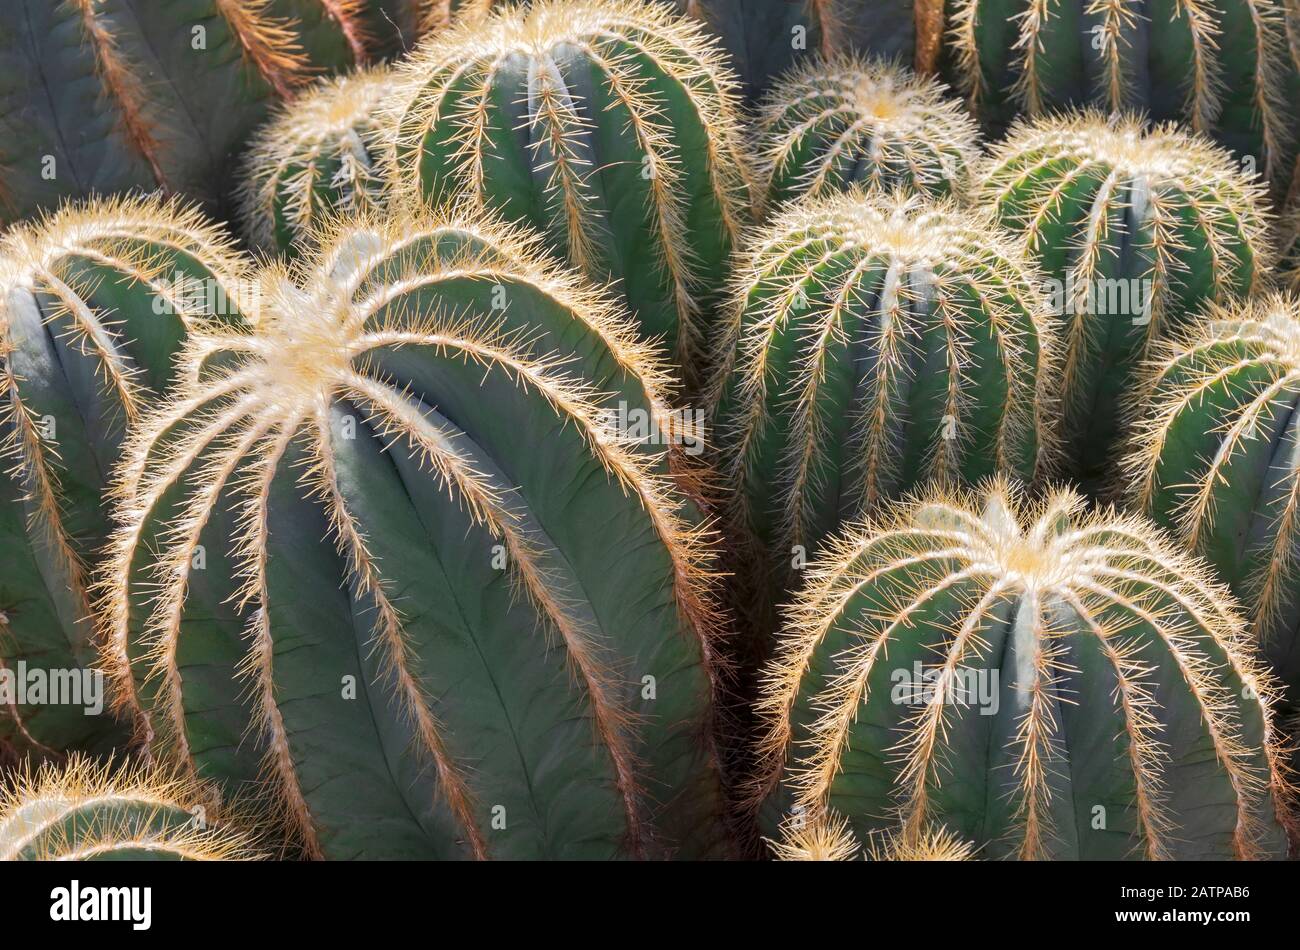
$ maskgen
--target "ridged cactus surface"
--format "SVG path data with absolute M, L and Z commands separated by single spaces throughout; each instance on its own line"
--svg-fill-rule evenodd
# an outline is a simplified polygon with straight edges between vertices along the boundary
M 748 222 L 748 192 L 736 123 L 731 79 L 720 52 L 697 23 L 672 15 L 668 8 L 640 3 L 547 0 L 471 22 L 440 35 L 402 66 L 403 85 L 396 122 L 395 178 L 434 204 L 483 205 L 545 234 L 553 251 L 598 280 L 616 280 L 645 337 L 662 341 L 689 381 L 700 358 L 707 325 L 725 280 L 727 260 L 738 230 Z
M 1290 176 L 1300 105 L 1300 60 L 1280 0 L 1159 0 L 1141 5 L 1120 0 L 1064 0 L 1055 4 L 1029 0 L 948 0 L 947 76 L 966 96 L 969 104 L 994 130 L 1005 128 L 1017 114 L 1047 116 L 1070 107 L 1093 106 L 1108 112 L 1139 111 L 1158 121 L 1179 121 L 1195 131 L 1212 137 L 1250 162 L 1250 166 L 1283 191 Z
M 1134 119 L 1106 120 L 1093 112 L 1022 124 L 994 150 L 993 163 L 983 183 L 983 197 L 996 208 L 1000 221 L 1024 239 L 1049 279 L 1062 353 L 1062 433 L 1071 473 L 1095 482 L 1106 477 L 1125 434 L 1123 404 L 1137 385 L 1136 370 L 1159 338 L 1194 322 L 1203 305 L 1246 295 L 1260 285 L 1269 263 L 1261 189 L 1220 148 L 1168 125 L 1149 129 Z
M 217 814 L 207 790 L 192 781 L 160 769 L 131 765 L 113 767 L 74 755 L 66 764 L 45 763 L 38 768 L 28 766 L 14 771 L 0 789 L 0 860 L 79 861 L 253 860 L 261 857 L 249 836 L 226 825 Z
M 855 185 L 878 189 L 907 188 L 936 195 L 961 195 L 968 189 L 972 165 L 978 153 L 979 135 L 974 123 L 956 101 L 946 98 L 944 86 L 885 62 L 844 55 L 827 59 L 819 58 L 782 77 L 764 99 L 757 114 L 758 188 L 769 208 L 801 195 L 820 196 Z
M 1159 352 L 1153 385 L 1139 395 L 1145 410 L 1135 451 L 1127 461 L 1134 504 L 1160 524 L 1176 532 L 1190 548 L 1204 555 L 1250 609 L 1262 651 L 1288 686 L 1291 703 L 1300 700 L 1300 490 L 1300 304 L 1293 298 L 1272 294 L 1233 309 L 1217 308 L 1206 325 L 1173 341 Z
M 971 484 L 1000 471 L 1031 480 L 1044 456 L 1051 378 L 1044 297 L 1024 256 L 984 216 L 915 195 L 867 196 L 855 192 L 788 206 L 755 240 L 738 272 L 730 318 L 721 335 L 713 389 L 712 432 L 730 497 L 734 539 L 754 538 L 762 566 L 780 591 L 795 556 L 811 552 L 844 522 L 932 479 Z
M 1140 520 L 1105 512 L 1086 514 L 1077 494 L 1056 491 L 1031 510 L 996 482 L 970 497 L 932 495 L 838 539 L 793 601 L 779 654 L 769 667 L 761 708 L 768 723 L 756 796 L 767 794 L 764 823 L 773 834 L 782 815 L 813 822 L 826 812 L 842 814 L 859 841 L 882 831 L 914 844 L 936 825 L 972 844 L 985 859 L 1256 858 L 1284 856 L 1287 842 L 1278 818 L 1284 806 L 1269 686 L 1231 599 L 1207 572 Z
M 581 858 L 715 854 L 720 845 L 720 781 L 712 750 L 713 632 L 705 550 L 669 467 L 674 454 L 622 424 L 672 424 L 661 395 L 664 373 L 605 298 L 542 259 L 537 242 L 482 221 L 388 215 L 340 224 L 318 253 L 292 271 L 266 270 L 258 329 L 195 339 L 187 358 L 203 379 L 156 413 L 133 445 L 121 485 L 122 527 L 106 572 L 105 661 L 142 739 L 233 789 L 260 776 L 275 797 L 286 829 L 307 855 L 341 858 Z
M 192 211 L 152 199 L 105 201 L 67 207 L 46 218 L 14 228 L 0 240 L 0 663 L 21 679 L 19 664 L 43 674 L 84 669 L 95 657 L 88 590 L 90 565 L 109 534 L 109 512 L 103 498 L 110 472 L 119 457 L 126 429 L 145 412 L 147 405 L 178 382 L 174 361 L 188 332 L 206 320 L 240 321 L 240 265 L 223 233 Z M 115 731 L 109 713 L 87 716 L 82 705 L 56 704 L 35 695 L 32 702 L 0 707 L 0 735 L 19 748 L 59 750 L 110 739 Z
M 289 97 L 315 73 L 342 69 L 367 57 L 355 0 L 10 0 L 0 6 L 0 101 L 0 224 L 58 204 L 63 197 L 159 187 L 216 205 L 229 189 L 237 150 L 275 102 Z
M 329 80 L 293 100 L 259 131 L 251 145 L 239 196 L 244 231 L 252 245 L 268 252 L 295 256 L 311 242 L 311 233 L 324 219 L 339 214 L 368 212 L 383 207 L 385 182 L 381 165 L 383 143 L 378 114 L 393 90 L 390 69 L 378 66 L 371 70 Z

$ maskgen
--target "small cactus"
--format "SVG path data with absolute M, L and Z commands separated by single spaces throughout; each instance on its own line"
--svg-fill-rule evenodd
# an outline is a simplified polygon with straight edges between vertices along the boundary
M 1286 804 L 1277 738 L 1270 714 L 1272 691 L 1229 594 L 1147 522 L 1106 511 L 1086 515 L 1079 495 L 1057 490 L 1032 510 L 1003 484 L 993 483 L 972 496 L 933 493 L 837 539 L 791 604 L 779 652 L 768 668 L 760 710 L 766 722 L 755 794 L 765 827 L 776 830 L 783 814 L 814 821 L 827 811 L 844 815 L 858 840 L 884 832 L 912 846 L 938 824 L 991 859 L 1256 858 L 1284 856 Z
M 45 763 L 34 769 L 30 764 L 9 773 L 0 789 L 0 861 L 191 860 L 255 860 L 263 856 L 248 835 L 234 829 L 219 815 L 208 789 L 168 771 L 134 764 L 118 768 L 75 755 L 65 764 Z
M 547 235 L 550 249 L 596 279 L 616 281 L 646 339 L 660 340 L 690 383 L 701 358 L 707 324 L 724 284 L 728 257 L 739 229 L 748 222 L 748 196 L 730 76 L 721 53 L 696 23 L 672 15 L 668 8 L 620 0 L 540 0 L 523 9 L 508 9 L 441 34 L 402 66 L 403 88 L 397 99 L 394 178 L 404 190 L 414 190 L 432 204 L 482 205 Z
M 910 841 L 895 833 L 872 834 L 866 849 L 862 849 L 847 819 L 840 815 L 823 812 L 810 821 L 796 815 L 783 823 L 779 840 L 765 839 L 773 859 L 780 861 L 844 861 L 856 859 L 861 849 L 864 859 L 875 862 L 967 861 L 973 859 L 974 851 L 971 845 L 941 828 L 929 829 Z
M 972 484 L 999 471 L 1033 480 L 1047 453 L 1046 413 L 1051 401 L 1047 315 L 1037 276 L 1018 249 L 982 214 L 914 195 L 869 196 L 854 192 L 789 205 L 756 238 L 739 266 L 730 318 L 720 334 L 710 409 L 721 474 L 732 489 L 730 519 L 737 537 L 757 542 L 758 573 L 771 575 L 758 599 L 760 612 L 786 585 L 793 556 L 811 552 L 844 521 L 933 479 Z
M 0 59 L 7 77 L 0 102 L 0 225 L 55 206 L 68 197 L 154 189 L 191 196 L 215 208 L 232 182 L 233 158 L 273 104 L 289 98 L 315 74 L 363 63 L 369 55 L 356 0 L 67 0 L 10 0 L 0 5 Z
M 760 193 L 770 207 L 801 195 L 820 196 L 855 185 L 886 190 L 903 187 L 936 195 L 961 195 L 967 190 L 971 167 L 978 153 L 979 131 L 959 104 L 945 97 L 945 86 L 886 63 L 849 56 L 817 59 L 781 78 L 763 100 L 757 118 L 759 161 L 757 176 Z
M 309 242 L 311 233 L 325 217 L 340 213 L 364 213 L 383 206 L 384 183 L 379 161 L 383 145 L 377 115 L 386 98 L 394 92 L 389 68 L 379 67 L 359 73 L 326 81 L 295 99 L 258 133 L 251 146 L 239 198 L 245 234 L 252 245 L 272 253 L 296 254 Z
M 1153 365 L 1153 382 L 1136 401 L 1141 412 L 1135 449 L 1126 466 L 1134 504 L 1205 557 L 1250 608 L 1262 650 L 1289 688 L 1291 703 L 1300 702 L 1300 301 L 1276 293 L 1233 308 L 1215 308 L 1206 324 L 1162 346 Z
M 16 662 L 44 672 L 86 669 L 94 658 L 86 566 L 109 536 L 109 514 L 102 500 L 109 472 L 119 456 L 126 429 L 179 380 L 173 360 L 190 330 L 209 320 L 241 322 L 241 265 L 225 235 L 194 212 L 162 200 L 117 199 L 68 206 L 42 219 L 13 228 L 0 241 L 0 666 L 19 676 Z M 84 707 L 50 702 L 0 705 L 0 736 L 35 752 L 96 744 L 115 735 L 110 715 L 87 715 Z
M 1062 429 L 1071 473 L 1093 484 L 1104 479 L 1124 437 L 1122 403 L 1137 385 L 1136 370 L 1160 337 L 1192 322 L 1204 304 L 1245 295 L 1260 285 L 1269 265 L 1261 191 L 1224 152 L 1202 139 L 1169 127 L 1146 128 L 1136 119 L 1107 120 L 1090 113 L 1022 124 L 995 151 L 982 196 L 996 208 L 1000 222 L 1022 236 L 1051 281 L 1062 352 Z
M 712 745 L 713 671 L 708 551 L 673 480 L 681 446 L 664 447 L 674 421 L 660 394 L 667 375 L 606 298 L 542 257 L 537 240 L 490 221 L 389 211 L 378 217 L 340 220 L 312 256 L 261 273 L 262 307 L 256 331 L 204 334 L 187 350 L 194 383 L 153 415 L 133 441 L 118 489 L 121 527 L 103 575 L 104 661 L 140 742 L 237 791 L 252 781 L 272 790 L 288 836 L 309 856 L 443 858 L 704 855 L 723 847 L 720 783 Z
M 1141 6 L 1117 0 L 1064 0 L 1053 5 L 1022 0 L 996 6 L 987 0 L 948 0 L 949 36 L 945 76 L 966 95 L 969 106 L 995 132 L 1005 128 L 1018 112 L 1038 118 L 1072 107 L 1092 106 L 1108 112 L 1139 111 L 1158 121 L 1178 121 L 1234 151 L 1280 190 L 1286 187 L 1300 92 L 1300 62 L 1293 58 L 1284 11 L 1279 0 L 1216 0 L 1212 3 L 1171 3 Z

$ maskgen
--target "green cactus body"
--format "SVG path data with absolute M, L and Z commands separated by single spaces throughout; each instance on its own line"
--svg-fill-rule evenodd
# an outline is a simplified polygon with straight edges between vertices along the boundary
M 769 667 L 760 711 L 767 721 L 755 794 L 770 832 L 787 816 L 842 816 L 859 841 L 883 832 L 915 844 L 936 826 L 974 845 L 984 859 L 1257 858 L 1285 856 L 1286 801 L 1271 715 L 1271 684 L 1255 656 L 1233 601 L 1201 565 L 1165 542 L 1148 523 L 1107 512 L 1084 515 L 1080 496 L 1057 491 L 1031 511 L 997 482 L 972 497 L 933 496 L 899 507 L 887 520 L 845 533 L 813 568 L 790 609 L 780 651 Z
M 1234 309 L 1218 308 L 1205 326 L 1172 342 L 1160 354 L 1152 386 L 1141 393 L 1142 420 L 1135 450 L 1126 462 L 1135 505 L 1203 555 L 1251 609 L 1255 632 L 1266 657 L 1286 683 L 1293 705 L 1300 697 L 1300 501 L 1300 303 L 1276 294 Z
M 127 426 L 177 380 L 173 359 L 190 328 L 210 318 L 239 321 L 239 264 L 223 234 L 195 214 L 162 201 L 115 200 L 65 208 L 44 220 L 13 229 L 0 243 L 0 524 L 0 664 L 19 677 L 18 663 L 45 673 L 86 668 L 95 656 L 87 593 L 87 564 L 109 535 L 109 514 L 101 499 L 111 470 L 118 458 Z M 117 734 L 108 712 L 90 717 L 80 705 L 57 705 L 33 693 L 29 704 L 8 688 L 0 705 L 0 733 L 19 747 L 60 749 L 103 742 Z
M 920 72 L 930 74 L 937 66 L 943 31 L 943 0 L 676 0 L 677 8 L 703 21 L 718 36 L 730 54 L 747 97 L 753 100 L 763 95 L 780 74 L 793 67 L 801 67 L 814 55 L 830 56 L 855 50 L 912 65 Z
M 1296 105 L 1300 100 L 1300 72 L 1280 4 L 1272 0 L 1213 0 L 1207 3 L 1174 0 L 1137 4 L 1122 0 L 1066 0 L 1053 4 L 1019 0 L 947 0 L 948 38 L 944 76 L 965 94 L 973 112 L 982 117 L 992 133 L 1004 130 L 1018 113 L 1040 118 L 1071 107 L 1093 106 L 1109 112 L 1138 111 L 1157 121 L 1177 121 L 1233 150 L 1283 192 L 1290 177 Z
M 288 97 L 315 71 L 345 67 L 364 58 L 355 22 L 355 0 L 13 0 L 0 5 L 0 73 L 7 77 L 0 95 L 0 224 L 58 204 L 64 197 L 160 188 L 216 204 L 229 188 L 234 155 L 274 102 Z
M 757 119 L 758 187 L 769 208 L 801 195 L 819 196 L 855 186 L 887 190 L 905 188 L 940 196 L 965 194 L 980 140 L 976 127 L 958 103 L 944 97 L 944 86 L 883 62 L 842 56 L 827 60 L 819 58 L 782 78 L 763 99 Z
M 932 479 L 969 484 L 1000 471 L 1031 480 L 1044 454 L 1049 379 L 1046 310 L 1034 271 L 987 217 L 917 196 L 876 197 L 852 193 L 791 204 L 758 236 L 738 270 L 731 320 L 721 335 L 712 395 L 712 427 L 725 483 L 733 488 L 730 518 L 736 538 L 756 540 L 760 572 L 771 572 L 775 593 L 757 598 L 772 604 L 788 579 L 791 560 L 812 551 L 842 523 Z
M 694 22 L 672 16 L 667 8 L 630 2 L 547 1 L 454 28 L 425 46 L 401 69 L 405 79 L 396 121 L 395 180 L 435 204 L 481 204 L 547 235 L 551 249 L 597 280 L 614 279 L 647 339 L 661 340 L 690 382 L 700 359 L 707 321 L 725 282 L 727 260 L 738 229 L 747 222 L 747 196 L 728 71 L 721 64 L 721 54 Z
M 43 764 L 39 769 L 24 768 L 10 774 L 7 786 L 0 789 L 0 861 L 30 860 L 53 861 L 255 860 L 261 856 L 248 836 L 234 829 L 217 813 L 208 791 L 194 782 L 158 769 L 130 766 L 117 769 L 74 755 L 66 765 Z
M 1123 399 L 1137 386 L 1136 370 L 1158 339 L 1194 321 L 1205 304 L 1245 295 L 1258 286 L 1269 265 L 1260 189 L 1236 167 L 1228 155 L 1205 141 L 1165 126 L 1148 131 L 1134 119 L 1108 122 L 1093 114 L 1039 121 L 1018 128 L 996 150 L 982 193 L 1003 224 L 1022 236 L 1050 279 L 1062 351 L 1063 438 L 1070 473 L 1092 483 L 1105 479 L 1124 434 Z
M 386 97 L 394 92 L 389 70 L 382 68 L 329 80 L 283 107 L 275 119 L 259 131 L 250 148 L 246 173 L 240 192 L 241 217 L 250 243 L 269 252 L 296 255 L 309 243 L 312 230 L 325 218 L 342 213 L 364 213 L 384 206 L 384 184 L 380 163 L 382 144 L 377 115 Z
M 155 415 L 132 449 L 120 489 L 123 523 L 107 572 L 105 662 L 143 738 L 232 790 L 260 777 L 274 793 L 287 830 L 309 856 L 407 858 L 560 858 L 715 854 L 722 844 L 720 783 L 711 742 L 713 618 L 705 575 L 708 557 L 668 465 L 678 451 L 638 437 L 637 423 L 672 424 L 658 394 L 667 377 L 603 296 L 543 261 L 537 241 L 480 221 L 386 215 L 343 223 L 312 260 L 265 272 L 258 330 L 195 339 L 188 359 L 202 381 Z M 207 554 L 204 572 L 192 569 L 199 548 Z

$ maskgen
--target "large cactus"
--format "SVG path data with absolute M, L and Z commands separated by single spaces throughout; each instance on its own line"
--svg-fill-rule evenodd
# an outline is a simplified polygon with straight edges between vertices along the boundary
M 245 177 L 240 186 L 239 201 L 244 230 L 251 244 L 268 252 L 292 255 L 301 251 L 322 219 L 340 213 L 366 212 L 383 206 L 384 182 L 381 169 L 382 133 L 377 117 L 386 97 L 394 92 L 389 68 L 378 68 L 330 80 L 299 96 L 258 132 L 249 149 Z
M 895 828 L 904 842 L 916 842 L 936 824 L 978 847 L 980 857 L 1076 859 L 1276 857 L 1285 854 L 1286 802 L 1270 708 L 1273 694 L 1229 594 L 1147 523 L 1108 512 L 1085 514 L 1080 496 L 1060 490 L 1032 509 L 996 482 L 972 496 L 932 495 L 838 539 L 793 601 L 779 654 L 769 667 L 761 710 L 767 721 L 755 798 L 766 796 L 764 823 L 772 831 L 781 819 L 809 822 L 828 812 L 843 815 L 858 839 Z
M 1000 470 L 1031 480 L 1044 456 L 1049 388 L 1047 312 L 1037 278 L 1020 253 L 984 216 L 917 196 L 868 196 L 852 193 L 791 204 L 759 235 L 739 267 L 733 306 L 721 336 L 711 397 L 713 433 L 731 500 L 731 522 L 737 538 L 757 540 L 758 573 L 767 575 L 776 593 L 784 587 L 792 560 L 815 547 L 844 521 L 930 479 L 971 484 Z M 772 601 L 772 593 L 754 598 L 760 608 Z
M 615 280 L 647 338 L 662 339 L 689 381 L 699 360 L 709 316 L 725 280 L 727 259 L 738 229 L 747 222 L 748 203 L 730 80 L 720 53 L 696 23 L 672 15 L 668 8 L 618 0 L 546 0 L 462 25 L 436 37 L 401 68 L 405 80 L 396 115 L 395 179 L 433 203 L 481 204 L 547 234 L 552 249 L 595 278 Z
M 1286 682 L 1293 703 L 1300 699 L 1300 473 L 1300 306 L 1293 298 L 1274 294 L 1233 309 L 1217 308 L 1206 325 L 1173 341 L 1160 352 L 1151 388 L 1140 392 L 1140 436 L 1126 467 L 1135 505 L 1178 534 L 1193 549 L 1204 555 L 1251 609 L 1256 633 L 1266 656 Z
M 6 78 L 0 89 L 0 224 L 54 205 L 67 196 L 156 188 L 186 194 L 215 205 L 230 187 L 235 153 L 272 104 L 289 96 L 315 72 L 342 68 L 364 60 L 367 54 L 356 0 L 8 0 L 0 6 L 0 71 Z
M 223 233 L 171 202 L 118 200 L 66 207 L 46 219 L 11 230 L 0 243 L 0 664 L 20 679 L 22 666 L 43 675 L 86 668 L 95 655 L 87 594 L 87 563 L 107 539 L 109 516 L 102 499 L 108 474 L 118 458 L 126 427 L 177 380 L 173 358 L 194 325 L 212 319 L 240 321 L 240 264 Z M 28 694 L 32 701 L 0 706 L 0 736 L 21 747 L 59 749 L 80 744 L 95 744 L 113 734 L 110 715 L 88 716 L 82 706 L 49 704 L 54 697 Z
M 1135 119 L 1105 120 L 1094 112 L 1024 124 L 997 147 L 984 184 L 984 197 L 995 207 L 1002 223 L 1022 236 L 1052 282 L 1053 305 L 1058 314 L 1063 368 L 1063 434 L 1072 473 L 1093 483 L 1103 479 L 1123 436 L 1123 401 L 1136 385 L 1136 367 L 1149 355 L 1155 340 L 1193 321 L 1202 305 L 1245 295 L 1261 284 L 1269 256 L 1260 188 L 1226 154 L 1203 139 L 1167 126 L 1147 129 Z
M 818 58 L 782 77 L 763 99 L 757 116 L 758 186 L 761 197 L 770 207 L 803 194 L 817 196 L 856 185 L 887 190 L 905 187 L 937 195 L 964 194 L 968 187 L 971 167 L 978 153 L 979 131 L 958 103 L 945 97 L 944 86 L 887 63 L 847 55 L 827 59 Z
M 344 224 L 293 271 L 266 270 L 257 332 L 216 334 L 195 340 L 188 357 L 201 381 L 153 417 L 131 450 L 120 490 L 124 518 L 107 571 L 105 661 L 142 739 L 233 789 L 261 776 L 276 795 L 287 829 L 309 855 L 336 857 L 593 857 L 717 853 L 720 788 L 710 737 L 713 620 L 705 581 L 706 553 L 674 486 L 663 438 L 675 431 L 659 390 L 667 377 L 605 298 L 543 262 L 537 242 L 484 222 L 390 214 Z
M 1289 177 L 1300 84 L 1298 65 L 1279 0 L 1169 0 L 1140 4 L 1117 0 L 948 0 L 949 37 L 945 75 L 966 94 L 970 106 L 996 131 L 1004 128 L 1018 112 L 1042 117 L 1069 107 L 1094 106 L 1109 111 L 1139 111 L 1158 121 L 1176 120 L 1234 150 L 1282 191 Z
M 9 774 L 0 789 L 0 861 L 24 860 L 59 861 L 252 860 L 261 856 L 251 837 L 230 826 L 214 806 L 209 790 L 186 778 L 162 769 L 128 765 L 118 768 L 74 755 L 66 764 L 43 763 L 38 769 L 29 765 Z

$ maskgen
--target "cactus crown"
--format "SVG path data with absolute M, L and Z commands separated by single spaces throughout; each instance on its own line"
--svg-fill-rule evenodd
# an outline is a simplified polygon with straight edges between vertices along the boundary
M 262 315 L 255 333 L 211 333 L 192 339 L 185 359 L 197 384 L 147 419 L 129 448 L 117 492 L 122 524 L 104 575 L 105 661 L 119 703 L 139 725 L 189 761 L 178 646 L 194 551 L 224 492 L 233 495 L 241 528 L 233 539 L 229 575 L 240 583 L 229 602 L 247 616 L 249 648 L 241 666 L 253 699 L 250 725 L 266 751 L 262 767 L 276 790 L 287 826 L 309 854 L 320 854 L 296 759 L 290 756 L 271 666 L 274 600 L 268 578 L 269 494 L 285 459 L 301 457 L 300 495 L 321 505 L 350 589 L 374 604 L 375 654 L 382 658 L 382 686 L 412 726 L 414 743 L 436 770 L 440 793 L 474 856 L 488 853 L 469 779 L 449 751 L 420 679 L 427 662 L 409 642 L 407 619 L 388 582 L 403 566 L 373 553 L 390 539 L 366 527 L 377 514 L 356 491 L 354 451 L 379 452 L 340 435 L 338 413 L 353 405 L 375 440 L 408 463 L 424 506 L 445 495 L 469 530 L 488 533 L 508 551 L 506 575 L 585 689 L 596 731 L 618 769 L 617 782 L 635 832 L 640 806 L 624 684 L 593 637 L 591 617 L 534 522 L 517 494 L 477 452 L 486 451 L 436 413 L 478 411 L 458 401 L 473 384 L 514 385 L 519 398 L 575 432 L 612 486 L 638 501 L 649 529 L 661 543 L 672 595 L 668 623 L 699 635 L 705 659 L 715 622 L 704 598 L 707 555 L 700 533 L 686 524 L 665 464 L 667 454 L 617 426 L 606 407 L 614 388 L 670 425 L 660 393 L 667 377 L 648 345 L 636 340 L 607 297 L 545 259 L 536 240 L 491 220 L 439 214 L 393 213 L 334 222 L 318 235 L 319 250 L 312 259 L 261 272 Z M 191 493 L 166 522 L 155 571 L 158 595 L 141 609 L 132 577 L 166 497 L 187 485 Z M 424 357 L 435 381 L 393 382 L 391 365 L 409 351 Z M 554 322 L 529 324 L 529 313 Z
M 1055 491 L 1034 508 L 997 481 L 975 496 L 939 494 L 898 507 L 891 516 L 840 537 L 810 570 L 808 583 L 789 610 L 787 631 L 769 671 L 759 709 L 770 724 L 762 745 L 767 764 L 760 795 L 775 787 L 784 768 L 796 815 L 816 816 L 826 809 L 852 807 L 858 832 L 877 830 L 890 810 L 898 817 L 905 842 L 916 842 L 933 820 L 964 836 L 994 840 L 1023 857 L 1053 856 L 1073 837 L 1073 802 L 1061 770 L 1084 721 L 1098 720 L 1098 743 L 1115 760 L 1097 769 L 1122 769 L 1135 827 L 1117 842 L 1154 858 L 1178 853 L 1184 804 L 1177 777 L 1203 758 L 1189 743 L 1204 743 L 1223 772 L 1205 780 L 1235 799 L 1235 818 L 1221 831 L 1238 857 L 1258 853 L 1281 788 L 1268 713 L 1274 687 L 1255 656 L 1232 600 L 1202 565 L 1176 550 L 1145 522 L 1108 511 L 1084 515 L 1084 500 L 1072 491 Z M 933 696 L 919 707 L 897 705 L 888 668 L 914 660 L 931 671 Z M 1015 682 L 1002 686 L 1002 711 L 982 718 L 961 671 L 991 666 Z M 1176 720 L 1152 715 L 1157 703 L 1188 717 L 1195 739 L 1176 732 Z M 1075 794 L 1101 794 L 1088 775 L 1074 774 Z
M 12 773 L 7 785 L 0 787 L 0 860 L 97 860 L 130 858 L 200 860 L 253 860 L 261 857 L 252 838 L 229 829 L 213 809 L 211 790 L 168 770 L 136 764 L 114 769 L 112 763 L 98 764 L 89 758 L 74 754 L 63 766 L 47 762 L 34 769 L 29 763 Z
M 842 494 L 857 500 L 852 509 L 869 509 L 906 487 L 931 478 L 961 484 L 997 470 L 1021 471 L 1028 478 L 1048 452 L 1044 410 L 1050 402 L 1045 301 L 1020 250 L 981 213 L 903 193 L 869 198 L 856 191 L 788 205 L 756 238 L 737 267 L 730 317 L 720 334 L 711 399 L 726 476 L 739 485 L 752 473 L 780 491 L 772 506 L 779 511 L 780 550 L 815 539 L 813 500 L 823 485 L 846 476 Z M 777 470 L 753 473 L 763 442 L 788 417 L 789 436 L 783 451 L 768 463 Z M 929 397 L 917 395 L 927 380 L 914 379 L 920 351 L 937 351 L 931 374 L 941 382 Z M 844 442 L 854 451 L 847 473 L 836 473 L 820 455 Z M 841 398 L 845 370 L 866 389 L 860 398 L 831 408 L 828 399 Z M 989 472 L 974 474 L 971 445 L 977 439 L 990 446 Z M 897 424 L 910 413 L 921 433 L 901 452 Z M 740 491 L 733 500 L 741 521 L 765 520 Z M 869 345 L 866 367 L 861 356 L 828 375 L 851 345 Z M 826 427 L 847 421 L 850 431 L 831 437 Z M 984 388 L 988 373 L 1001 380 Z
M 853 185 L 890 190 L 901 185 L 938 195 L 965 193 L 980 138 L 974 122 L 958 103 L 945 97 L 945 86 L 889 63 L 844 54 L 807 62 L 777 82 L 760 104 L 757 119 L 759 157 L 756 172 L 765 200 L 774 204 L 803 194 L 818 196 Z
M 245 232 L 256 247 L 290 249 L 310 230 L 312 222 L 335 211 L 367 211 L 378 207 L 385 185 L 378 157 L 382 151 L 378 113 L 391 89 L 390 71 L 385 66 L 329 79 L 280 108 L 276 116 L 261 129 L 248 151 L 247 174 L 237 195 Z

